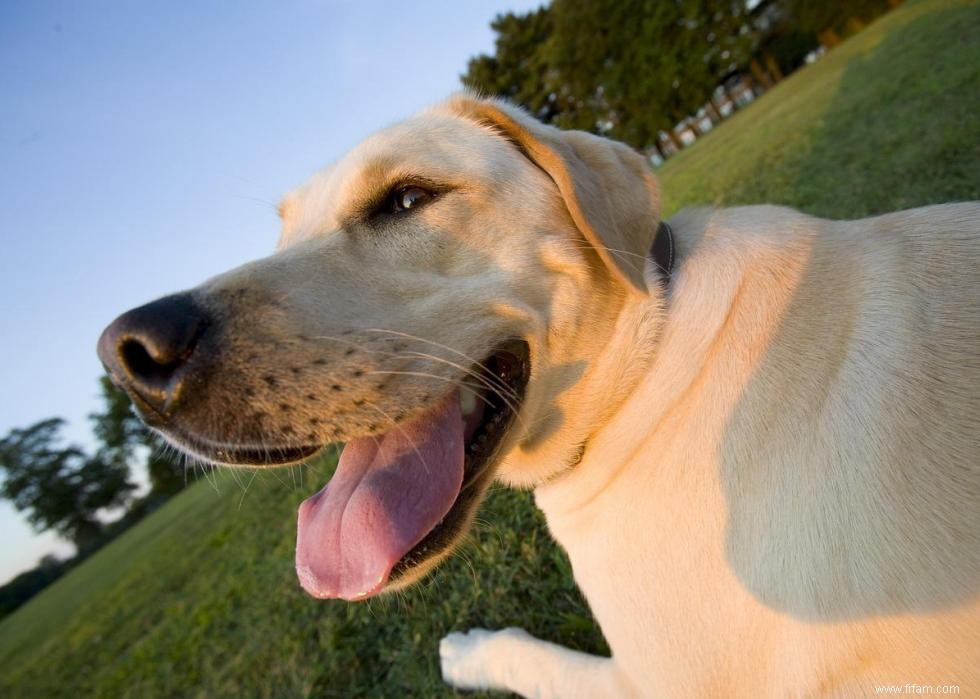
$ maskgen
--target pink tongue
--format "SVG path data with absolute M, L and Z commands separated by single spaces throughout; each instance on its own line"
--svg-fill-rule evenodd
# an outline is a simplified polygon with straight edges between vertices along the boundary
M 397 426 L 384 435 L 353 440 L 344 449 L 333 477 L 321 491 L 304 501 L 299 508 L 296 553 L 296 568 L 302 587 L 313 596 L 324 598 L 360 599 L 378 593 L 385 584 L 394 565 L 444 517 L 459 494 L 463 478 L 464 450 L 463 421 L 460 410 L 458 393 L 454 391 L 436 408 L 409 423 Z

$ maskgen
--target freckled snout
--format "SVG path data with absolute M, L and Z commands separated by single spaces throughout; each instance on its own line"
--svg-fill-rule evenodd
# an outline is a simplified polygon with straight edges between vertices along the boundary
M 104 330 L 98 342 L 98 355 L 114 380 L 138 399 L 163 414 L 177 396 L 183 382 L 190 376 L 202 334 L 210 321 L 207 312 L 196 303 L 191 295 L 185 293 L 165 297 L 122 314 Z

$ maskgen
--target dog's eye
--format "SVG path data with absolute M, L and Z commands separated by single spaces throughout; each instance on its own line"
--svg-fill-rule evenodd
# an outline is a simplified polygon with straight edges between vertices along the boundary
M 427 202 L 433 198 L 434 194 L 418 186 L 406 186 L 398 189 L 393 193 L 389 202 L 388 210 L 392 213 L 400 213 L 419 206 Z

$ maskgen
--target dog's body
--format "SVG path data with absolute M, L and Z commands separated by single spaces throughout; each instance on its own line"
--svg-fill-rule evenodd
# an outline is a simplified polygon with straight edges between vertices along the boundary
M 978 205 L 954 205 L 919 209 L 862 221 L 827 222 L 775 207 L 683 212 L 672 221 L 679 252 L 678 269 L 670 283 L 663 334 L 637 388 L 590 438 L 580 463 L 569 473 L 536 489 L 536 501 L 571 559 L 575 574 L 613 651 L 610 661 L 573 654 L 517 633 L 453 635 L 442 642 L 444 674 L 459 685 L 504 687 L 530 696 L 798 696 L 874 694 L 875 685 L 955 685 L 980 689 L 980 555 L 977 481 L 980 311 Z M 625 327 L 622 338 L 609 340 L 610 353 L 648 333 Z
M 583 133 L 557 131 L 504 104 L 463 96 L 375 136 L 283 202 L 280 253 L 118 318 L 100 339 L 100 355 L 146 416 L 179 447 L 221 464 L 295 463 L 331 440 L 349 441 L 333 481 L 301 507 L 296 564 L 303 587 L 316 596 L 359 599 L 417 579 L 444 558 L 465 532 L 489 479 L 532 488 L 554 534 L 568 551 L 577 578 L 613 650 L 612 659 L 586 657 L 513 630 L 449 635 L 441 645 L 444 677 L 459 686 L 505 688 L 530 696 L 873 695 L 876 685 L 959 685 L 965 692 L 980 690 L 980 350 L 980 204 L 937 206 L 852 222 L 828 222 L 776 207 L 688 211 L 672 219 L 677 255 L 669 278 L 647 258 L 659 219 L 659 190 L 643 159 L 624 146 Z M 488 409 L 462 396 L 475 387 Z

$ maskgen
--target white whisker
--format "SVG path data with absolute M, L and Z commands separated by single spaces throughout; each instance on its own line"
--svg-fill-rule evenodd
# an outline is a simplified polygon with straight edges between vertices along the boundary
M 375 370 L 366 373 L 370 374 L 391 375 L 405 375 L 436 379 L 458 386 L 465 387 L 471 389 L 479 389 L 480 387 L 447 377 L 440 376 L 423 372 L 391 371 L 379 370 Z M 516 420 L 521 426 L 522 430 L 527 431 L 526 424 L 519 412 L 504 396 L 501 396 L 512 412 Z M 496 406 L 486 398 L 478 393 L 474 393 L 474 396 L 483 402 L 492 409 L 496 409 Z
M 242 492 L 238 505 L 238 509 L 241 510 L 245 497 L 249 489 L 256 477 L 258 473 L 258 469 L 253 469 L 250 477 Z
M 426 353 L 415 351 L 405 353 L 406 355 L 429 359 L 434 361 L 443 363 L 458 369 L 478 380 L 487 388 L 501 394 L 505 399 L 508 395 L 516 401 L 520 398 L 514 390 L 497 377 L 491 373 L 489 375 L 477 374 L 473 374 L 465 367 L 440 357 Z M 513 410 L 515 406 L 509 404 Z
M 370 332 L 386 333 L 429 344 L 440 348 L 459 356 L 488 373 L 492 375 L 492 371 L 481 362 L 464 353 L 459 350 L 441 343 L 404 332 L 391 330 L 380 328 L 370 328 L 365 331 Z

